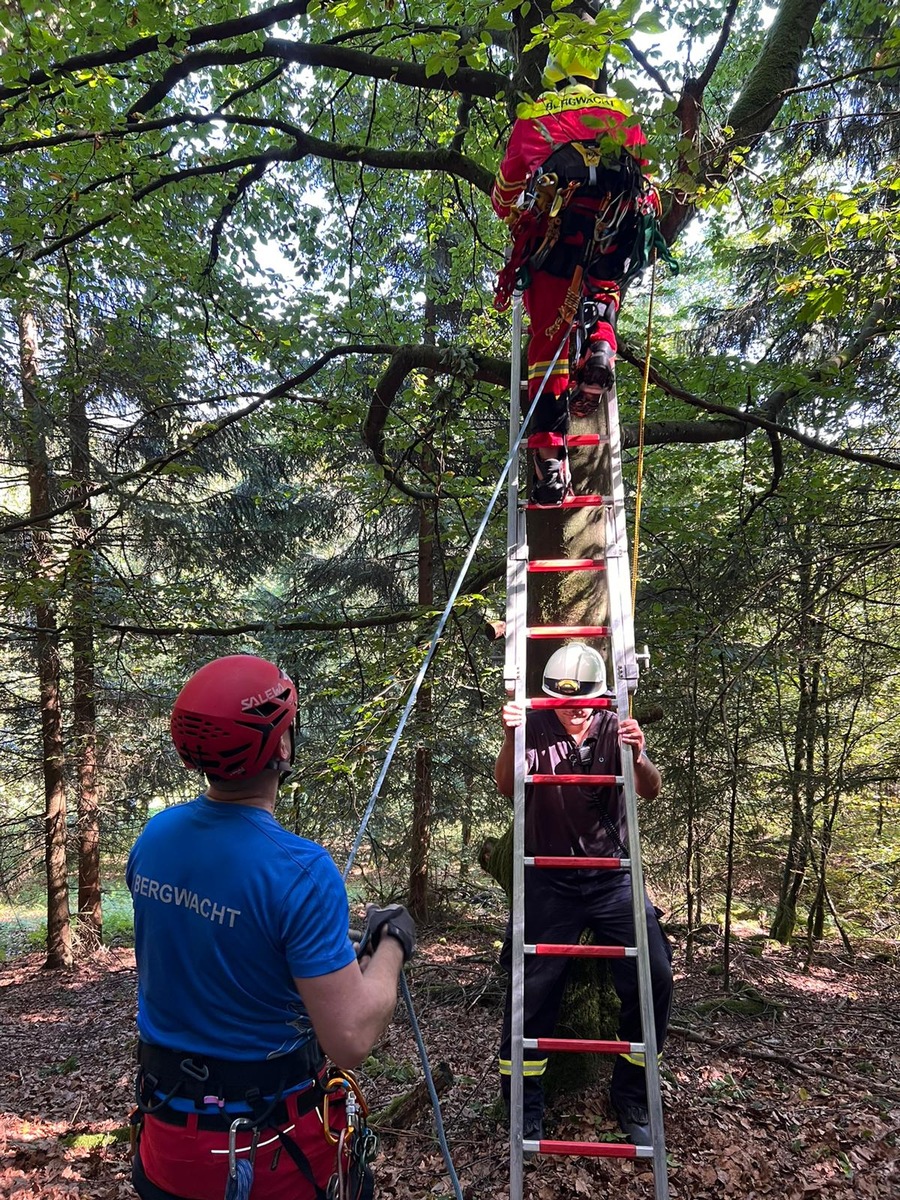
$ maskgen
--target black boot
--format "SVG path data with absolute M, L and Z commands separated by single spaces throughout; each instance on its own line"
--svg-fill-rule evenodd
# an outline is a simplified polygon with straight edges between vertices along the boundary
M 569 491 L 568 463 L 566 459 L 542 458 L 537 453 L 534 457 L 535 473 L 533 479 L 531 494 L 532 503 L 548 506 L 555 506 L 561 504 Z
M 614 1066 L 610 1087 L 610 1103 L 621 1129 L 634 1145 L 648 1146 L 652 1144 L 647 1103 L 646 1077 L 643 1069 L 619 1055 Z
M 649 1113 L 646 1107 L 635 1104 L 624 1104 L 620 1106 L 613 1101 L 613 1106 L 620 1128 L 632 1144 L 640 1146 L 651 1146 L 652 1142 Z
M 614 364 L 615 352 L 609 342 L 602 339 L 589 342 L 576 370 L 576 385 L 570 403 L 570 413 L 577 418 L 584 418 L 593 414 L 598 407 L 602 394 L 613 386 L 615 378 Z
M 523 1082 L 523 1140 L 541 1140 L 543 1136 L 543 1112 L 544 1106 L 543 1087 L 539 1080 L 527 1077 Z M 508 1118 L 510 1103 L 510 1082 L 508 1076 L 501 1076 L 501 1092 Z

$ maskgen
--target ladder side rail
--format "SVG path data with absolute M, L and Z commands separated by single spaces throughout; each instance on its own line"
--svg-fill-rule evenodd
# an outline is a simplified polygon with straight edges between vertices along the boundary
M 510 1200 L 521 1200 L 524 1183 L 523 1133 L 524 1072 L 524 846 L 525 732 L 523 723 L 515 730 L 514 745 L 513 831 L 510 988 L 511 1006 L 510 1080 Z M 527 550 L 524 515 L 518 505 L 519 465 L 509 471 L 508 485 L 506 633 L 504 679 L 507 696 L 524 706 L 527 597 Z M 520 399 L 521 384 L 522 295 L 517 290 L 513 300 L 511 350 L 509 443 L 511 456 L 517 444 L 521 450 L 522 430 Z
M 651 1133 L 655 1200 L 669 1200 L 664 1130 L 645 903 L 644 898 L 644 881 L 633 757 L 629 751 L 623 749 L 621 766 L 626 815 L 642 1032 L 645 1047 L 644 1060 Z M 612 651 L 618 712 L 622 717 L 629 713 L 630 692 L 636 687 L 638 678 L 628 563 L 618 406 L 614 386 L 607 395 L 607 410 L 610 439 L 610 461 L 614 502 L 610 515 L 615 543 L 615 569 L 607 571 Z
M 632 891 L 632 899 L 643 1041 L 645 1047 L 644 1058 L 653 1155 L 654 1187 L 655 1200 L 669 1200 L 664 1129 L 651 975 L 650 970 L 646 910 L 644 900 L 644 882 L 637 810 L 637 801 L 632 754 L 623 750 L 622 760 Z M 619 690 L 626 690 L 623 682 Z
M 522 293 L 516 290 L 513 297 L 512 309 L 509 430 L 509 456 L 512 460 L 514 450 L 517 454 L 515 462 L 511 463 L 507 478 L 507 573 L 506 628 L 504 670 L 504 680 L 507 694 L 512 695 L 518 667 L 518 655 L 509 618 L 514 606 L 510 600 L 512 587 L 515 583 L 515 571 L 516 553 L 519 543 L 519 522 L 518 501 L 519 479 L 518 456 L 520 452 L 521 405 L 521 349 L 522 327 Z
M 525 728 L 524 722 L 515 729 L 514 756 L 512 890 L 511 988 L 510 1117 L 510 1200 L 515 1200 L 522 1195 L 523 1181 L 524 1047 L 525 884 L 525 785 L 526 763 Z M 514 603 L 513 622 L 519 667 L 514 694 L 515 701 L 524 706 L 525 692 L 525 674 L 526 576 L 525 514 L 519 513 L 522 556 L 518 561 L 518 578 L 512 594 Z
M 614 664 L 617 683 L 621 677 L 626 681 L 629 693 L 637 687 L 639 674 L 635 649 L 634 623 L 630 595 L 630 573 L 621 450 L 621 437 L 616 389 L 614 384 L 606 394 L 612 503 L 607 512 L 607 567 L 608 593 L 612 631 L 611 644 L 618 649 L 620 659 Z M 619 712 L 627 714 L 627 707 Z

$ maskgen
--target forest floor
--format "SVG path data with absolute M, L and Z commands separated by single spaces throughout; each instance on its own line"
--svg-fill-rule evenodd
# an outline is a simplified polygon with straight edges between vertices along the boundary
M 676 943 L 676 1005 L 662 1072 L 672 1200 L 889 1198 L 900 1197 L 900 955 L 896 947 L 861 950 L 852 959 L 832 948 L 818 952 L 807 970 L 801 949 L 782 949 L 749 937 L 735 942 L 731 978 L 753 987 L 766 1001 L 758 1016 L 732 1014 L 721 1007 L 720 939 L 696 949 L 690 971 Z M 46 972 L 39 954 L 25 954 L 0 966 L 0 1195 L 18 1200 L 109 1200 L 132 1196 L 126 1145 L 112 1140 L 131 1107 L 136 975 L 131 949 L 103 950 L 71 972 Z M 426 932 L 408 979 L 432 1065 L 448 1062 L 456 1081 L 441 1101 L 447 1133 L 466 1200 L 501 1200 L 509 1195 L 507 1136 L 497 1114 L 496 1044 L 503 995 L 497 959 L 498 922 L 485 919 L 461 929 Z M 382 1130 L 376 1170 L 379 1200 L 452 1197 L 427 1107 L 407 1131 Z M 528 1200 L 615 1194 L 618 1200 L 653 1196 L 652 1172 L 644 1162 L 563 1159 L 540 1156 L 525 1165 Z M 411 1030 L 402 1004 L 376 1055 L 365 1089 L 374 1112 L 421 1077 Z M 603 1087 L 549 1106 L 547 1136 L 604 1140 L 615 1137 Z

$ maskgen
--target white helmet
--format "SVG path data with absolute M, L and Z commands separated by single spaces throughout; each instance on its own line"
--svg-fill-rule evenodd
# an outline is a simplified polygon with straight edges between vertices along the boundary
M 597 650 L 576 641 L 558 649 L 548 660 L 544 668 L 542 688 L 548 695 L 565 698 L 582 698 L 599 696 L 606 691 L 606 672 L 604 660 Z

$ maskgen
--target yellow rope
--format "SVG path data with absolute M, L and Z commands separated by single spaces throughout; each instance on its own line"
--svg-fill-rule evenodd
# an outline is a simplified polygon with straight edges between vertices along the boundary
M 651 342 L 656 273 L 656 256 L 654 252 L 652 263 L 645 351 L 645 359 L 640 400 L 639 423 L 639 434 L 635 496 L 635 508 L 631 587 L 632 614 L 635 609 L 638 574 L 644 455 L 644 433 L 651 358 Z

